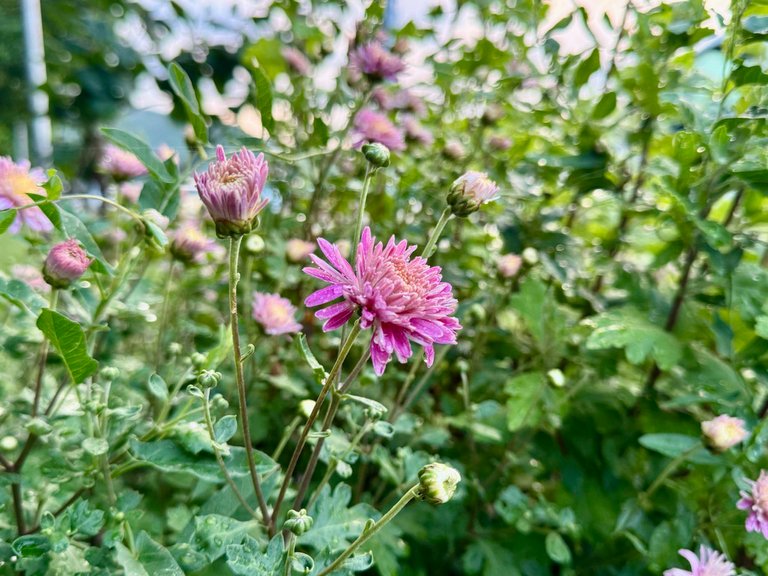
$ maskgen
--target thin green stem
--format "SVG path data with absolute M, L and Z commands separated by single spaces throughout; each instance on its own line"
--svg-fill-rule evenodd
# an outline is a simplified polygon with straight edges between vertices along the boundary
M 418 496 L 420 488 L 418 484 L 407 491 L 403 497 L 385 514 L 372 526 L 366 530 L 332 563 L 318 574 L 318 576 L 327 576 L 340 567 L 360 546 L 366 542 L 383 528 L 387 524 L 414 498 Z
M 684 452 L 673 459 L 669 463 L 657 477 L 650 487 L 644 492 L 640 494 L 639 499 L 641 501 L 648 501 L 655 492 L 678 467 L 694 452 L 699 449 L 699 445 L 694 447 Z
M 285 497 L 288 486 L 312 427 L 318 415 L 326 396 L 334 384 L 344 362 L 360 332 L 359 318 L 353 326 L 329 374 L 326 378 L 310 415 L 303 429 L 288 466 L 276 501 L 273 510 L 270 528 L 274 531 L 281 505 Z
M 294 418 L 286 429 L 279 443 L 272 456 L 272 460 L 277 461 L 282 452 L 285 447 L 301 421 L 301 416 L 296 416 Z
M 450 207 L 446 207 L 443 211 L 430 237 L 421 254 L 421 257 L 425 258 L 429 258 L 433 252 L 438 241 L 447 223 L 452 216 Z
M 38 368 L 35 383 L 34 394 L 34 398 L 31 416 L 36 417 L 38 412 L 42 391 L 42 383 L 49 350 L 49 342 L 48 338 L 44 337 L 41 346 L 38 361 Z M 52 286 L 49 299 L 49 309 L 55 312 L 57 305 L 59 291 Z
M 295 555 L 295 551 L 296 539 L 295 535 L 291 533 L 288 539 L 287 545 L 286 560 L 284 570 L 284 576 L 291 576 L 292 572 L 292 561 Z
M 350 246 L 351 250 L 351 261 L 354 262 L 356 257 L 357 247 L 361 237 L 366 204 L 371 182 L 376 171 L 368 161 L 367 163 L 363 186 L 358 207 L 356 224 L 354 233 L 352 237 Z
M 239 279 L 239 274 L 237 269 L 240 246 L 242 241 L 242 235 L 235 238 L 230 238 L 229 261 L 229 307 L 232 336 L 236 378 L 239 400 L 240 416 L 248 466 L 254 489 L 257 497 L 264 522 L 270 527 L 270 516 L 260 483 L 256 469 L 250 430 L 247 405 L 247 395 L 244 377 L 240 345 L 237 294 L 237 286 Z M 274 533 L 270 531 L 270 537 Z
M 169 267 L 167 280 L 161 310 L 158 326 L 155 357 L 155 371 L 157 371 L 163 359 L 163 348 L 164 336 L 168 321 L 168 310 L 171 297 L 172 287 L 174 286 L 173 277 L 175 261 L 171 256 Z
M 99 420 L 100 436 L 105 442 L 108 442 L 109 422 L 109 400 L 112 381 L 107 381 L 104 386 L 103 397 L 103 408 L 101 416 Z M 100 456 L 101 464 L 110 505 L 114 505 L 117 500 L 111 476 L 109 449 L 105 453 Z
M 237 487 L 232 478 L 223 459 L 218 443 L 216 440 L 210 409 L 210 390 L 208 387 L 205 391 L 204 399 L 202 399 L 205 424 L 210 438 L 212 448 L 218 464 L 227 483 L 238 500 L 246 511 L 258 521 L 257 513 L 253 510 Z

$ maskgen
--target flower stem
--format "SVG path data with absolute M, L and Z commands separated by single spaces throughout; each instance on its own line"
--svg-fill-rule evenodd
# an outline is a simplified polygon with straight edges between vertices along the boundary
M 687 450 L 670 461 L 669 463 L 657 477 L 648 490 L 640 494 L 639 500 L 642 502 L 647 501 L 675 470 L 694 452 L 698 450 L 699 446 L 695 446 Z
M 351 261 L 354 263 L 356 257 L 357 247 L 361 237 L 366 204 L 371 182 L 376 171 L 369 162 L 367 163 L 363 187 L 359 202 L 355 231 L 350 244 L 351 256 Z
M 342 365 L 360 331 L 359 318 L 353 326 L 329 374 L 326 378 L 310 415 L 303 429 L 293 453 L 282 483 L 279 494 L 274 506 L 271 521 L 270 531 L 274 532 L 280 507 L 285 497 L 288 485 L 295 469 L 302 451 L 305 445 L 312 426 L 316 420 L 324 400 L 336 380 Z
M 287 545 L 286 559 L 285 561 L 284 576 L 291 576 L 292 572 L 292 561 L 295 555 L 296 538 L 294 534 L 290 534 Z
M 256 469 L 250 432 L 245 385 L 240 346 L 237 300 L 237 286 L 239 279 L 239 274 L 237 269 L 240 246 L 242 241 L 242 235 L 235 238 L 230 238 L 229 271 L 229 307 L 232 336 L 236 378 L 239 400 L 240 417 L 249 471 L 262 515 L 264 522 L 270 526 L 270 516 L 260 483 Z
M 420 486 L 416 484 L 406 492 L 404 496 L 385 514 L 372 526 L 364 531 L 335 561 L 319 573 L 318 576 L 325 576 L 330 574 L 335 570 L 341 567 L 345 560 L 349 558 L 358 548 L 382 529 L 387 524 L 414 498 L 419 495 Z
M 227 483 L 238 500 L 246 511 L 253 517 L 258 520 L 258 517 L 256 513 L 247 502 L 235 484 L 227 468 L 216 440 L 210 409 L 210 388 L 206 388 L 203 400 L 203 410 L 206 427 L 211 441 L 211 445 L 218 464 Z
M 443 211 L 428 241 L 421 254 L 421 257 L 428 258 L 432 253 L 447 223 L 451 216 L 451 211 L 450 207 L 446 207 Z

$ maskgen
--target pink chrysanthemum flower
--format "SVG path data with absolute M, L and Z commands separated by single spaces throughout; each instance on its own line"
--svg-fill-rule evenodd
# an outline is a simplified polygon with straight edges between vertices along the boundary
M 65 288 L 82 276 L 90 265 L 93 260 L 88 258 L 87 254 L 75 239 L 69 239 L 53 246 L 47 256 L 43 266 L 43 276 L 46 282 L 55 288 Z
M 427 365 L 431 365 L 434 359 L 434 344 L 456 344 L 456 331 L 462 327 L 453 315 L 457 305 L 450 283 L 442 282 L 440 267 L 430 267 L 423 257 L 410 258 L 417 246 L 409 246 L 405 240 L 396 243 L 393 235 L 385 246 L 372 237 L 370 229 L 366 227 L 359 242 L 354 270 L 342 256 L 338 247 L 321 238 L 318 243 L 328 262 L 314 255 L 310 256 L 317 267 L 306 267 L 304 272 L 331 285 L 313 293 L 304 302 L 310 307 L 327 304 L 339 298 L 343 299 L 315 313 L 317 317 L 326 320 L 322 330 L 331 332 L 348 322 L 357 310 L 361 314 L 361 328 L 372 328 L 370 351 L 375 372 L 381 376 L 393 353 L 402 364 L 412 356 L 411 341 L 423 346 Z
M 272 335 L 276 335 L 300 332 L 302 327 L 295 319 L 296 307 L 291 304 L 289 300 L 276 294 L 253 292 L 253 310 L 252 315 L 255 320 L 264 327 L 266 333 Z
M 701 429 L 709 445 L 716 450 L 721 451 L 727 450 L 743 441 L 749 434 L 745 427 L 745 423 L 742 419 L 723 414 L 711 420 L 701 422 Z
M 112 144 L 107 144 L 98 163 L 97 168 L 99 172 L 112 176 L 115 180 L 120 181 L 128 180 L 143 175 L 147 173 L 147 169 L 135 155 Z
M 405 65 L 401 58 L 385 49 L 380 42 L 374 41 L 358 46 L 350 55 L 350 66 L 351 70 L 356 76 L 363 75 L 374 81 L 385 80 L 395 80 L 398 73 L 404 70 Z
M 741 498 L 736 506 L 740 509 L 750 511 L 745 524 L 747 532 L 759 532 L 768 540 L 768 475 L 765 470 L 761 470 L 759 477 L 756 481 L 748 481 L 751 487 L 751 492 L 740 491 Z
M 0 210 L 22 207 L 34 202 L 27 194 L 31 193 L 46 196 L 46 192 L 40 185 L 46 181 L 46 177 L 41 168 L 30 168 L 29 162 L 14 163 L 10 157 L 0 156 Z M 32 231 L 45 232 L 52 230 L 52 225 L 39 207 L 31 207 L 18 211 L 9 229 L 10 233 L 16 233 L 20 230 L 22 225 L 27 225 Z
M 248 233 L 257 226 L 257 216 L 268 203 L 268 199 L 262 198 L 262 192 L 268 176 L 268 165 L 262 153 L 256 156 L 244 147 L 227 160 L 223 147 L 219 145 L 216 149 L 216 160 L 210 164 L 206 172 L 201 174 L 195 173 L 194 178 L 200 198 L 206 207 L 216 226 L 216 231 L 219 237 L 240 236 Z
M 286 254 L 288 259 L 293 262 L 297 262 L 305 260 L 309 255 L 315 251 L 316 247 L 315 243 L 296 238 L 287 240 L 286 245 Z
M 288 46 L 281 49 L 281 54 L 287 65 L 296 73 L 301 76 L 306 76 L 310 74 L 312 70 L 312 64 L 304 53 L 300 50 L 292 46 Z
M 400 151 L 405 149 L 404 136 L 385 115 L 374 111 L 370 109 L 363 109 L 356 116 L 354 122 L 355 130 L 360 138 L 356 145 L 361 145 L 365 142 L 377 142 L 382 144 L 391 150 L 396 151 Z
M 434 143 L 434 138 L 431 132 L 421 124 L 413 116 L 408 116 L 402 119 L 402 122 L 407 139 L 418 143 L 425 146 L 429 146 Z
M 200 229 L 199 223 L 191 222 L 184 222 L 177 230 L 170 234 L 172 239 L 170 249 L 172 255 L 180 261 L 189 263 L 199 261 L 204 255 L 213 249 L 214 242 L 203 233 Z
M 677 568 L 674 568 L 664 571 L 663 576 L 735 576 L 735 565 L 727 560 L 723 554 L 701 545 L 698 557 L 693 551 L 684 549 L 679 550 L 679 554 L 685 558 L 690 563 L 691 567 L 690 571 Z

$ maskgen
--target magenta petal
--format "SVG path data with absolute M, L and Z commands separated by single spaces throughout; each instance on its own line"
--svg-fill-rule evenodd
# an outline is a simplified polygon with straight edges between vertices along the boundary
M 326 319 L 334 317 L 349 310 L 353 310 L 355 308 L 347 301 L 341 301 L 341 302 L 331 305 L 323 309 L 319 310 L 315 313 L 315 316 L 320 319 Z
M 326 287 L 315 292 L 308 296 L 305 300 L 305 305 L 309 307 L 313 307 L 327 303 L 339 297 L 343 294 L 343 285 L 334 284 L 333 285 Z
M 428 345 L 424 347 L 425 362 L 428 367 L 431 367 L 434 361 L 434 357 L 435 355 L 434 350 L 434 346 Z
M 336 329 L 340 327 L 346 323 L 350 319 L 355 309 L 351 307 L 329 319 L 323 326 L 323 331 L 328 332 Z
M 377 376 L 381 376 L 385 370 L 386 366 L 390 359 L 391 354 L 382 349 L 372 341 L 370 349 L 372 362 L 374 367 L 374 371 Z
M 391 339 L 394 345 L 394 349 L 398 359 L 401 363 L 405 363 L 412 355 L 412 351 L 410 343 L 404 332 L 400 330 L 396 330 L 392 332 L 392 337 Z

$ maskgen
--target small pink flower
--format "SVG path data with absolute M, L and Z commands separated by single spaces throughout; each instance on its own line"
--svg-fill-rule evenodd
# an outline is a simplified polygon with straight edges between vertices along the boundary
M 46 282 L 55 288 L 66 288 L 74 281 L 80 278 L 91 264 L 92 260 L 88 258 L 87 254 L 75 239 L 70 239 L 52 246 L 43 266 L 43 276 Z
M 377 41 L 373 41 L 359 46 L 350 54 L 350 69 L 356 77 L 364 75 L 373 81 L 386 80 L 395 80 L 398 73 L 404 70 L 405 65 L 401 58 L 385 49 L 381 43 Z
M 434 138 L 431 132 L 422 125 L 412 116 L 408 116 L 402 119 L 402 122 L 407 139 L 418 143 L 425 146 L 429 146 L 434 143 Z
M 40 186 L 46 181 L 46 177 L 41 168 L 30 168 L 29 162 L 14 163 L 10 157 L 0 156 L 0 210 L 16 208 L 33 203 L 32 199 L 28 196 L 29 193 L 46 196 L 46 191 Z M 10 233 L 17 233 L 24 224 L 34 231 L 45 232 L 52 230 L 52 224 L 38 207 L 31 207 L 18 211 L 9 229 Z
M 189 263 L 198 261 L 207 253 L 211 251 L 215 242 L 203 234 L 198 223 L 192 222 L 184 222 L 177 230 L 170 234 L 171 238 L 171 254 L 180 261 Z
M 360 325 L 363 329 L 372 328 L 370 348 L 375 373 L 381 376 L 393 353 L 402 364 L 412 356 L 411 341 L 424 347 L 426 365 L 431 365 L 434 359 L 434 344 L 456 344 L 456 331 L 462 327 L 453 315 L 457 305 L 452 293 L 452 286 L 442 280 L 440 267 L 430 267 L 423 257 L 411 257 L 417 246 L 409 246 L 405 240 L 398 243 L 391 237 L 386 246 L 372 238 L 370 229 L 366 226 L 359 244 L 354 269 L 341 254 L 338 247 L 320 238 L 318 244 L 328 262 L 314 255 L 309 256 L 317 267 L 304 268 L 305 273 L 331 284 L 307 297 L 304 304 L 309 307 L 321 306 L 342 299 L 315 313 L 316 317 L 326 320 L 323 331 L 335 330 L 349 321 L 357 311 L 360 315 Z
M 741 498 L 737 504 L 738 509 L 750 511 L 749 512 L 745 525 L 747 532 L 759 532 L 768 540 L 768 475 L 765 470 L 761 470 L 759 477 L 756 481 L 748 481 L 751 487 L 751 492 L 740 491 Z
M 463 145 L 459 141 L 455 140 L 450 140 L 444 145 L 442 152 L 445 157 L 452 160 L 459 160 L 465 157 L 466 151 Z
M 497 265 L 500 275 L 505 278 L 512 278 L 518 274 L 522 264 L 522 257 L 516 254 L 507 254 L 499 257 L 497 260 Z
M 708 442 L 715 450 L 722 451 L 726 450 L 742 442 L 749 434 L 745 428 L 745 424 L 744 420 L 726 415 L 721 415 L 711 420 L 702 422 L 701 427 L 703 434 Z
M 359 135 L 360 139 L 356 145 L 361 145 L 365 142 L 378 142 L 384 145 L 392 151 L 400 151 L 405 149 L 404 136 L 385 115 L 374 111 L 370 109 L 363 109 L 356 116 L 354 120 L 355 131 Z
M 315 243 L 302 240 L 297 238 L 287 240 L 286 245 L 286 254 L 289 260 L 293 262 L 297 262 L 305 260 L 309 255 L 315 251 L 316 247 Z
M 268 164 L 264 159 L 263 153 L 256 156 L 244 147 L 227 160 L 223 147 L 219 145 L 216 149 L 216 160 L 211 163 L 205 173 L 194 173 L 194 178 L 200 198 L 206 207 L 216 226 L 218 237 L 239 236 L 249 233 L 257 224 L 257 216 L 269 201 L 261 196 L 268 176 Z
M 104 149 L 97 166 L 98 171 L 111 176 L 118 181 L 128 180 L 143 175 L 147 173 L 147 169 L 135 155 L 116 146 L 111 144 L 107 144 Z
M 495 199 L 498 192 L 498 186 L 484 173 L 469 171 L 464 174 L 453 182 L 448 197 L 448 202 L 451 207 L 453 214 L 460 217 L 465 217 L 476 211 L 483 205 Z
M 124 182 L 120 184 L 118 189 L 120 194 L 130 202 L 133 203 L 137 203 L 141 194 L 143 188 L 143 184 L 136 182 Z
M 300 50 L 292 46 L 282 47 L 281 54 L 287 65 L 297 74 L 301 76 L 308 76 L 312 71 L 312 65 L 304 53 Z
M 679 550 L 679 554 L 689 561 L 691 567 L 690 571 L 674 568 L 664 571 L 663 576 L 735 576 L 735 566 L 722 554 L 701 545 L 698 557 L 693 551 L 684 549 Z
M 266 334 L 275 335 L 294 333 L 301 331 L 302 327 L 295 319 L 296 307 L 292 305 L 288 299 L 282 297 L 276 294 L 253 292 L 253 310 L 252 315 L 255 320 L 264 327 Z

